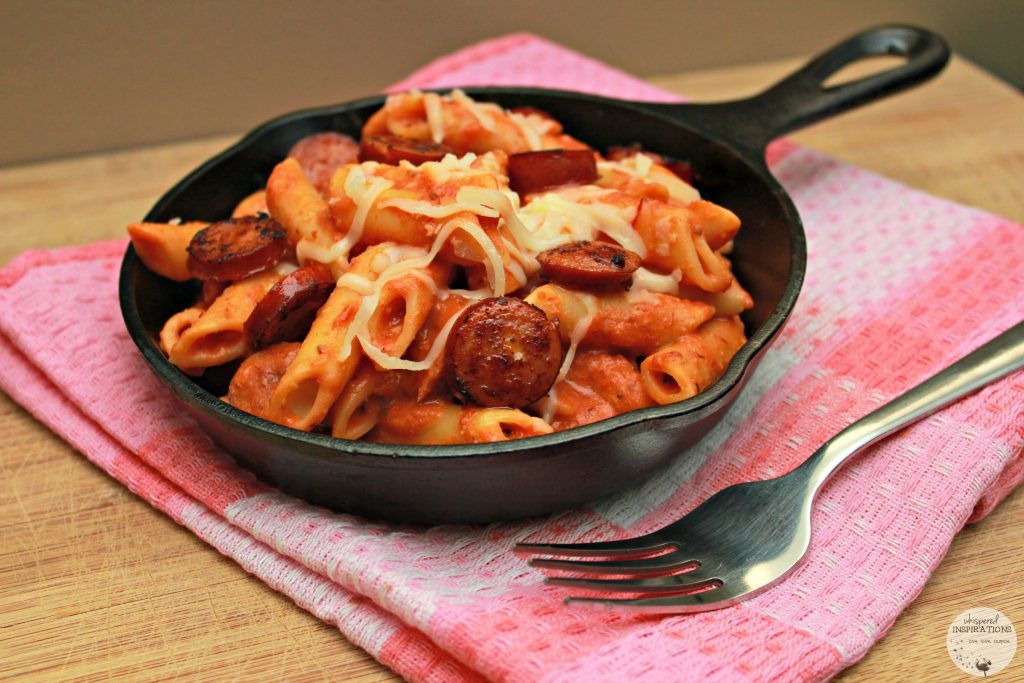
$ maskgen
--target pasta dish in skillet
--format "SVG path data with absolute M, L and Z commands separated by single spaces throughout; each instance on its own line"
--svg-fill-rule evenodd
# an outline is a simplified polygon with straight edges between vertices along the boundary
M 201 280 L 199 300 L 165 322 L 158 342 L 171 363 L 190 376 L 212 367 L 237 364 L 225 400 L 239 409 L 299 430 L 325 432 L 341 438 L 415 444 L 477 443 L 532 436 L 592 423 L 631 410 L 688 399 L 715 383 L 746 338 L 738 315 L 753 303 L 733 275 L 727 254 L 741 223 L 731 211 L 700 198 L 687 166 L 636 148 L 613 148 L 602 154 L 567 134 L 553 117 L 531 108 L 506 110 L 454 90 L 448 95 L 412 91 L 392 96 L 366 123 L 359 143 L 339 133 L 320 133 L 301 140 L 273 170 L 264 188 L 240 201 L 231 218 L 217 222 L 136 223 L 127 227 L 137 254 L 149 269 L 173 281 Z

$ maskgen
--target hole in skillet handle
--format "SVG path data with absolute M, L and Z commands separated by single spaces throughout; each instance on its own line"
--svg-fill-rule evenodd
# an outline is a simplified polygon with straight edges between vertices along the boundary
M 851 83 L 869 76 L 889 71 L 907 62 L 907 57 L 900 55 L 879 55 L 867 57 L 842 67 L 823 81 L 822 86 L 825 90 L 833 89 L 847 83 Z
M 847 39 L 814 58 L 795 72 L 764 91 L 750 98 L 720 103 L 673 105 L 641 105 L 667 115 L 733 144 L 752 160 L 761 160 L 767 144 L 782 135 L 922 83 L 941 71 L 949 60 L 950 51 L 946 42 L 934 33 L 921 28 L 903 25 L 888 25 L 869 29 Z M 902 58 L 894 67 L 834 85 L 831 78 L 849 66 L 885 56 Z

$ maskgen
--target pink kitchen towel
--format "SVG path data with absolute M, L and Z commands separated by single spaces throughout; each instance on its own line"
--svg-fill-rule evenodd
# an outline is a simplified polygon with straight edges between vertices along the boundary
M 541 575 L 509 552 L 517 540 L 610 540 L 655 530 L 730 483 L 779 475 L 794 467 L 836 431 L 1024 318 L 1024 226 L 918 192 L 807 149 L 780 142 L 771 150 L 772 169 L 794 199 L 807 227 L 809 262 L 805 288 L 787 325 L 724 420 L 687 456 L 630 491 L 550 518 L 489 525 L 416 528 L 378 523 L 309 506 L 260 483 L 214 446 L 146 367 L 120 321 L 116 277 L 125 241 L 23 254 L 0 273 L 0 386 L 34 415 L 132 491 L 309 611 L 409 680 L 608 681 L 633 680 L 823 680 L 860 659 L 917 595 L 963 525 L 985 515 L 1024 478 L 1024 374 L 1012 375 L 871 448 L 831 480 L 813 511 L 814 538 L 806 563 L 780 585 L 738 606 L 698 615 L 658 617 L 568 609 L 561 604 L 565 590 L 543 585 Z M 576 89 L 635 99 L 678 99 L 639 80 L 531 35 L 512 35 L 468 48 L 427 66 L 395 87 L 510 84 Z

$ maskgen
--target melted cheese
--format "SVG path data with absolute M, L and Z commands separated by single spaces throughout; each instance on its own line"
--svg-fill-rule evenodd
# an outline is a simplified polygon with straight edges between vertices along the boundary
M 273 271 L 280 276 L 286 276 L 296 271 L 299 267 L 298 265 L 289 261 L 283 261 L 278 263 L 273 267 Z
M 467 299 L 480 300 L 492 297 L 494 293 L 490 290 L 485 288 L 476 290 L 456 289 L 452 289 L 440 290 L 439 296 L 442 300 L 447 298 L 452 295 L 460 296 Z
M 565 378 L 568 373 L 575 356 L 578 345 L 586 335 L 598 310 L 598 301 L 593 295 L 576 292 L 575 294 L 581 301 L 587 310 L 587 314 L 576 323 L 570 337 L 570 345 L 562 364 L 555 382 L 556 384 Z
M 550 424 L 554 418 L 558 403 L 558 387 L 560 383 L 564 382 L 582 394 L 590 396 L 595 396 L 594 392 L 570 381 L 566 378 L 575 357 L 578 346 L 589 330 L 598 309 L 597 299 L 592 295 L 577 292 L 576 294 L 587 309 L 587 314 L 576 323 L 570 337 L 570 346 L 563 361 L 556 379 L 548 393 L 534 404 L 535 409 L 539 410 L 541 419 Z
M 346 177 L 343 190 L 356 204 L 356 210 L 351 224 L 345 236 L 328 247 L 306 239 L 300 239 L 296 246 L 296 254 L 300 264 L 304 265 L 310 261 L 314 261 L 328 265 L 339 264 L 343 267 L 347 264 L 347 256 L 352 247 L 356 245 L 362 237 L 368 213 L 381 194 L 393 185 L 392 181 L 382 178 L 368 177 L 367 172 L 372 173 L 378 165 L 375 161 L 352 166 Z
M 647 183 L 658 184 L 666 188 L 671 197 L 685 203 L 689 203 L 700 199 L 700 193 L 691 185 L 684 181 L 667 168 L 655 162 L 653 158 L 643 153 L 638 153 L 633 156 L 619 161 L 599 161 L 597 165 L 600 177 L 604 177 L 613 172 L 621 172 Z
M 428 125 L 431 132 L 431 136 L 434 142 L 439 144 L 443 142 L 445 135 L 443 118 L 442 101 L 440 96 L 435 93 L 424 93 L 423 96 L 424 107 Z
M 453 89 L 450 94 L 451 101 L 461 104 L 477 121 L 486 131 L 493 132 L 496 130 L 494 119 L 488 115 L 486 110 L 491 110 L 496 109 L 500 112 L 500 108 L 492 104 L 479 103 L 469 97 L 460 89 Z
M 648 291 L 679 296 L 679 283 L 682 276 L 682 271 L 678 269 L 667 275 L 655 273 L 641 266 L 633 275 L 631 291 Z
M 475 240 L 485 254 L 484 264 L 487 271 L 488 281 L 492 288 L 495 296 L 503 296 L 507 291 L 506 274 L 503 259 L 491 240 L 477 222 L 466 219 L 453 219 L 445 228 L 459 229 Z
M 306 239 L 300 239 L 296 246 L 296 253 L 298 260 L 301 265 L 305 265 L 311 261 L 315 261 L 324 264 L 332 264 L 344 259 L 347 253 L 346 245 L 341 241 L 336 242 L 329 247 L 326 247 Z
M 417 247 L 393 245 L 377 256 L 371 266 L 379 274 L 368 292 L 364 283 L 354 279 L 348 281 L 356 285 L 352 289 L 363 296 L 358 309 L 347 329 L 341 347 L 341 360 L 346 359 L 350 353 L 353 340 L 359 339 L 362 347 L 372 346 L 368 339 L 367 325 L 378 304 L 383 287 L 390 281 L 410 271 L 426 268 L 431 263 L 452 234 L 457 230 L 462 230 L 479 244 L 487 257 L 484 263 L 492 289 L 485 296 L 500 296 L 506 293 L 506 279 L 504 266 L 500 255 L 488 236 L 476 222 L 465 219 L 454 219 L 446 224 L 435 240 L 429 253 Z M 366 352 L 383 367 L 390 367 L 371 354 L 376 352 L 378 356 L 388 358 L 395 362 L 410 362 L 388 356 L 374 346 L 375 351 Z M 356 276 L 368 283 L 369 279 Z M 338 283 L 346 278 L 344 274 Z
M 433 204 L 432 202 L 398 197 L 394 197 L 382 201 L 380 205 L 383 208 L 395 208 L 410 214 L 427 216 L 433 218 L 441 218 L 448 217 L 461 212 L 467 212 L 486 217 L 498 217 L 498 212 L 488 207 L 473 203 L 457 201 L 446 204 Z
M 372 178 L 367 182 L 359 178 L 362 172 L 359 166 L 355 166 L 349 173 L 345 186 L 345 191 L 356 203 L 357 207 L 351 224 L 346 234 L 339 243 L 343 245 L 342 249 L 346 255 L 350 249 L 357 244 L 362 237 L 366 218 L 373 204 L 382 193 L 393 186 L 392 181 L 382 178 Z
M 511 270 L 514 266 L 518 267 L 517 276 L 520 271 L 522 275 L 521 281 L 525 282 L 528 277 L 540 271 L 540 265 L 536 256 L 522 250 L 517 243 L 503 236 L 502 235 L 501 239 L 510 255 L 515 259 L 517 263 L 507 265 Z
M 472 304 L 468 304 L 449 319 L 436 336 L 426 356 L 420 361 L 412 361 L 388 355 L 370 341 L 368 331 L 364 329 L 357 337 L 361 347 L 366 355 L 383 368 L 390 370 L 401 370 L 420 371 L 425 370 L 432 366 L 445 347 L 454 325 L 461 316 L 462 312 Z
M 638 153 L 633 157 L 634 161 L 634 166 L 637 178 L 647 179 L 653 165 L 653 160 L 648 156 L 642 153 Z
M 480 157 L 473 153 L 468 153 L 460 157 L 450 153 L 444 156 L 440 161 L 425 162 L 417 166 L 406 160 L 400 160 L 399 167 L 414 172 L 424 173 L 437 185 L 481 175 L 496 175 L 504 172 L 493 154 L 487 153 Z
M 542 420 L 550 425 L 554 418 L 558 403 L 558 387 L 556 382 L 546 395 L 533 404 L 534 409 L 538 411 Z
M 517 211 L 518 196 L 508 191 L 515 198 L 515 202 L 503 191 L 490 188 L 471 186 L 466 186 L 459 189 L 457 200 L 474 203 L 497 210 L 517 243 L 522 246 L 537 252 L 543 251 L 565 243 L 565 239 L 546 239 L 536 234 L 528 228 L 521 219 Z
M 640 236 L 632 227 L 632 221 L 635 217 L 636 208 L 621 208 L 600 202 L 583 204 L 576 199 L 586 196 L 579 190 L 584 190 L 599 200 L 601 193 L 615 192 L 589 187 L 547 193 L 534 198 L 522 211 L 522 220 L 533 227 L 533 233 L 539 238 L 557 242 L 556 246 L 570 242 L 595 239 L 602 232 L 624 247 L 638 254 L 642 258 L 646 256 L 647 250 Z
M 363 296 L 373 293 L 374 288 L 373 281 L 363 276 L 356 273 L 349 272 L 342 275 L 337 281 L 336 285 L 339 287 L 345 287 Z
M 539 133 L 532 125 L 530 120 L 522 114 L 509 112 L 508 118 L 518 127 L 524 138 L 530 151 L 537 151 L 542 149 L 543 145 L 541 137 Z
M 566 385 L 572 388 L 582 395 L 591 398 L 600 400 L 602 398 L 590 388 L 567 379 L 564 380 Z

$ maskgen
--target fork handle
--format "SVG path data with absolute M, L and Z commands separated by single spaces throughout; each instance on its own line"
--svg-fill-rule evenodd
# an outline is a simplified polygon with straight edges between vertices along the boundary
M 1015 371 L 1024 367 L 1024 322 L 1020 322 L 971 353 L 852 424 L 832 438 L 792 473 L 799 472 L 808 478 L 809 490 L 816 491 L 848 459 L 869 445 L 970 393 Z

